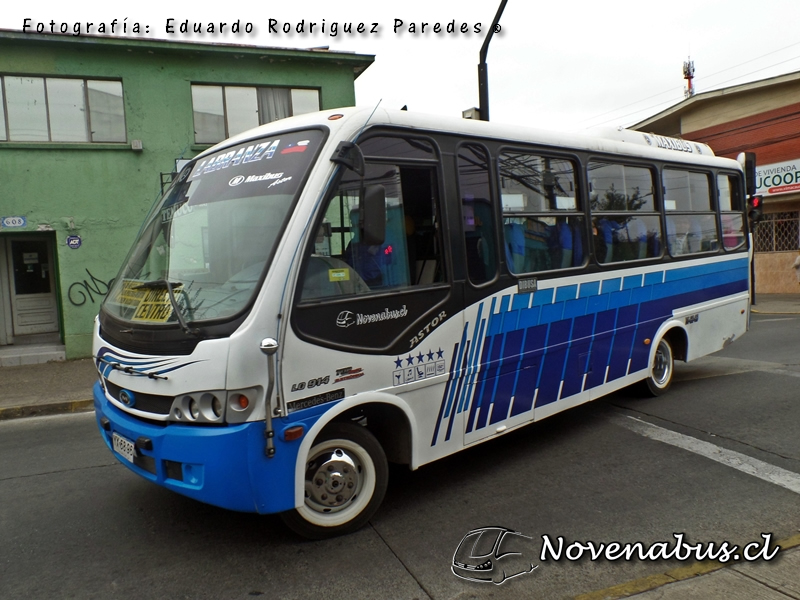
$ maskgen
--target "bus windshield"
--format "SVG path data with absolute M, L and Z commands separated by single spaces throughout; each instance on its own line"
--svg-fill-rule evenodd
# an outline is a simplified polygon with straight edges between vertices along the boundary
M 182 170 L 150 215 L 104 303 L 104 311 L 124 321 L 151 325 L 179 323 L 186 330 L 187 324 L 230 318 L 244 309 L 256 293 L 258 283 L 284 229 L 286 220 L 324 137 L 324 131 L 317 129 L 292 132 L 246 142 L 196 160 Z

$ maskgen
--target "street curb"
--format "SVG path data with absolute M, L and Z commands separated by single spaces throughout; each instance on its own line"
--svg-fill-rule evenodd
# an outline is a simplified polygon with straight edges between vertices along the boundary
M 575 596 L 573 600 L 619 600 L 669 584 L 686 580 L 740 564 L 748 564 L 744 561 L 739 560 L 723 564 L 715 561 L 706 561 L 698 562 L 688 566 L 675 568 L 662 574 L 656 574 L 600 590 Z M 773 543 L 781 548 L 781 553 L 800 546 L 800 533 L 785 539 Z
M 87 412 L 93 408 L 93 400 L 78 400 L 74 401 L 69 401 L 45 404 L 7 407 L 0 408 L 0 421 L 29 417 L 55 415 L 69 413 Z

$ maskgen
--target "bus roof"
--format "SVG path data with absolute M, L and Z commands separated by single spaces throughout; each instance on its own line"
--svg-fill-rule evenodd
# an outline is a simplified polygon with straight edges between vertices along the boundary
M 732 159 L 717 157 L 708 145 L 687 140 L 619 128 L 615 129 L 590 130 L 584 133 L 565 133 L 548 130 L 522 127 L 514 124 L 481 121 L 382 108 L 347 107 L 306 114 L 272 122 L 239 134 L 207 150 L 203 154 L 218 151 L 225 147 L 270 135 L 275 132 L 321 125 L 327 126 L 338 139 L 354 139 L 364 128 L 377 126 L 400 127 L 425 131 L 499 140 L 511 143 L 530 143 L 574 150 L 622 155 L 649 159 L 720 167 L 742 171 L 739 163 Z

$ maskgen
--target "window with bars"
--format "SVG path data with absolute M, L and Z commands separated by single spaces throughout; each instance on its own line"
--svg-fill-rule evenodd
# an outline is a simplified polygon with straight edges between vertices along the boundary
M 800 212 L 781 212 L 777 213 L 765 214 L 763 220 L 757 224 L 754 230 L 754 249 L 758 252 L 770 252 L 793 251 L 800 249 Z
M 2 75 L 0 79 L 0 141 L 21 142 L 125 142 L 127 138 L 124 111 L 122 81 L 65 78 Z
M 192 94 L 195 140 L 199 144 L 207 144 L 216 143 L 234 135 L 266 123 L 291 116 L 314 112 L 320 109 L 319 90 L 313 89 L 208 85 L 192 84 Z

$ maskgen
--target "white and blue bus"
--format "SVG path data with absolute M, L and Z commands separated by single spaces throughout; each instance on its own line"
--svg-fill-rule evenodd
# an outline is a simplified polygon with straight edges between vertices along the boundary
M 454 120 L 389 110 L 340 109 L 278 121 L 238 135 L 202 153 L 183 169 L 152 210 L 100 310 L 94 336 L 94 356 L 101 376 L 94 388 L 95 409 L 102 438 L 124 464 L 143 478 L 195 499 L 232 510 L 279 514 L 293 530 L 316 539 L 359 529 L 376 512 L 387 488 L 388 462 L 419 466 L 635 383 L 656 396 L 671 386 L 674 359 L 688 361 L 719 350 L 747 331 L 749 313 L 749 251 L 744 170 L 737 161 L 716 157 L 707 145 L 624 130 L 600 136 L 566 135 L 466 120 Z

